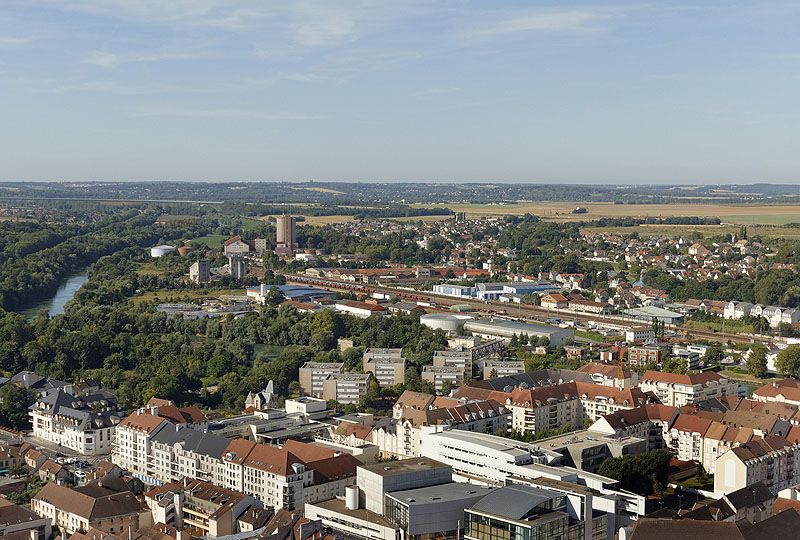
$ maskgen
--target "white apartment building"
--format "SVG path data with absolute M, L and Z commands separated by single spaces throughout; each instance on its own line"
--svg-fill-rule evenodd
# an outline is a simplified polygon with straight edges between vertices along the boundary
M 713 372 L 707 372 L 683 375 L 649 370 L 640 378 L 639 387 L 642 391 L 654 393 L 663 404 L 679 407 L 712 398 L 719 398 L 727 396 L 738 396 L 738 383 Z
M 323 384 L 330 374 L 344 373 L 344 363 L 336 363 L 307 362 L 299 369 L 299 383 L 304 394 L 320 398 L 322 397 L 323 388 Z
M 116 399 L 111 393 L 99 391 L 77 396 L 67 393 L 60 389 L 49 390 L 31 406 L 29 414 L 33 428 L 33 435 L 69 449 L 82 455 L 99 455 L 111 453 L 115 437 L 115 430 L 120 421 L 122 414 Z
M 303 508 L 305 503 L 312 503 L 344 495 L 345 487 L 355 484 L 355 471 L 360 462 L 350 454 L 338 454 L 331 450 L 295 441 L 289 441 L 281 448 L 240 439 L 230 440 L 222 460 L 224 472 L 223 486 L 253 496 L 268 506 L 290 510 Z
M 763 482 L 774 495 L 785 489 L 793 487 L 800 483 L 800 446 L 780 437 L 770 436 L 763 439 L 754 440 L 731 449 L 717 459 L 714 478 L 714 489 L 716 496 L 732 492 L 758 482 Z

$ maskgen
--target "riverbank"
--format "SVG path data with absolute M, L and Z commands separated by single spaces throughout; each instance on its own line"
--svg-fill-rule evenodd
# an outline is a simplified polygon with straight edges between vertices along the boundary
M 67 277 L 52 297 L 39 301 L 34 305 L 24 309 L 18 310 L 18 312 L 32 319 L 39 314 L 47 312 L 51 317 L 63 313 L 66 303 L 71 300 L 79 289 L 88 279 L 88 271 L 84 269 Z

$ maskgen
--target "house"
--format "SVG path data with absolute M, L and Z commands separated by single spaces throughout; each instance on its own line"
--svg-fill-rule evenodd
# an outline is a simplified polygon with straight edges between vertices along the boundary
M 250 409 L 259 411 L 263 411 L 277 407 L 277 396 L 274 391 L 274 386 L 273 381 L 270 380 L 264 390 L 256 393 L 249 392 L 245 400 L 245 410 Z
M 564 295 L 557 293 L 549 293 L 541 296 L 540 303 L 541 307 L 548 309 L 564 309 L 568 307 L 569 301 Z
M 230 238 L 224 242 L 223 247 L 225 256 L 247 253 L 251 252 L 251 247 L 249 243 L 245 241 L 238 235 L 237 235 Z

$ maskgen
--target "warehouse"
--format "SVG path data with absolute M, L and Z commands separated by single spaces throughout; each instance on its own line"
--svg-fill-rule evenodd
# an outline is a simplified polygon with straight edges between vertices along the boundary
M 492 339 L 497 338 L 509 339 L 515 336 L 527 335 L 529 337 L 548 337 L 551 345 L 560 347 L 574 340 L 574 330 L 552 326 L 515 321 L 499 320 L 472 320 L 464 323 L 464 330 L 478 336 Z

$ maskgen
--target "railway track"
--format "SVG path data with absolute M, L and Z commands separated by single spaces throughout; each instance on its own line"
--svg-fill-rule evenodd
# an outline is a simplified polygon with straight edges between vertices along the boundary
M 286 274 L 286 282 L 315 286 L 327 290 L 365 294 L 380 293 L 390 294 L 401 299 L 429 304 L 424 308 L 435 310 L 441 306 L 468 305 L 481 314 L 541 321 L 556 318 L 567 321 L 604 323 L 612 325 L 631 324 L 648 324 L 648 322 L 625 318 L 563 311 L 555 311 L 531 305 L 514 305 L 493 301 L 480 301 L 454 298 L 425 291 L 410 290 L 398 287 L 347 282 L 325 278 Z M 677 325 L 667 325 L 667 328 L 678 331 L 691 340 L 724 343 L 748 344 L 758 341 L 774 343 L 774 339 L 768 336 L 755 336 L 736 334 L 722 334 L 717 332 L 693 329 L 689 330 Z

